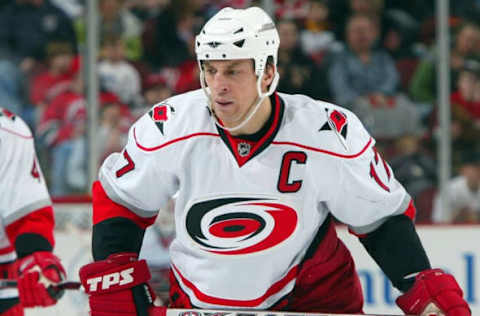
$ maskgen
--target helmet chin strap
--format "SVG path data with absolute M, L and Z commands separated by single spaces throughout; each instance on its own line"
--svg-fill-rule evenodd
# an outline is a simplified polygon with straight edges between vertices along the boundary
M 257 90 L 258 96 L 251 106 L 250 105 L 249 114 L 240 123 L 235 126 L 231 127 L 227 127 L 222 125 L 219 121 L 216 115 L 212 105 L 212 99 L 211 94 L 206 86 L 205 80 L 205 76 L 203 70 L 200 70 L 200 80 L 201 86 L 208 99 L 209 105 L 208 103 L 209 108 L 213 115 L 212 116 L 217 126 L 229 132 L 233 132 L 238 130 L 245 126 L 253 117 L 256 113 L 260 107 L 265 98 L 270 96 L 274 92 L 277 85 L 279 79 L 279 75 L 277 71 L 275 71 L 274 79 L 273 80 L 268 91 L 263 93 L 261 89 L 261 82 L 264 74 L 258 77 L 257 82 Z

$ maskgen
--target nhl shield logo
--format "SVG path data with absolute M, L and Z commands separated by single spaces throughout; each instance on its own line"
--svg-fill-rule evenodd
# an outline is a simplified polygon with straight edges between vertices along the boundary
M 251 146 L 250 144 L 244 142 L 240 142 L 239 144 L 238 142 L 237 148 L 238 152 L 241 157 L 245 157 L 249 155 L 250 154 Z

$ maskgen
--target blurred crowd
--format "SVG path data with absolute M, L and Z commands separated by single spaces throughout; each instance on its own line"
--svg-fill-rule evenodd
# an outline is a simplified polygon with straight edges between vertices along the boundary
M 281 77 L 278 92 L 299 93 L 344 106 L 357 114 L 377 141 L 377 147 L 415 200 L 418 210 L 417 223 L 480 223 L 480 125 L 480 25 L 480 0 L 465 0 L 451 1 L 449 23 L 451 38 L 451 129 L 454 177 L 448 185 L 449 205 L 442 208 L 438 194 L 436 150 L 439 135 L 437 117 L 436 67 L 438 62 L 438 52 L 435 48 L 435 1 L 389 0 L 271 0 L 274 15 L 281 40 L 279 51 L 278 68 Z M 87 114 L 82 60 L 85 53 L 86 29 L 86 0 L 0 0 L 0 102 L 2 106 L 22 116 L 34 130 L 41 162 L 53 197 L 88 193 L 86 124 Z M 204 21 L 224 6 L 241 7 L 262 5 L 264 1 L 234 0 L 98 0 L 100 49 L 98 60 L 100 119 L 97 144 L 102 160 L 111 152 L 118 151 L 124 146 L 129 126 L 152 105 L 172 95 L 200 87 L 193 42 Z

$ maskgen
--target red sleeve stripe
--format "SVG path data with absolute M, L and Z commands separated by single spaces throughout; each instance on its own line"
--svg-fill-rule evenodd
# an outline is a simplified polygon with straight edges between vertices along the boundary
M 119 217 L 123 217 L 131 220 L 140 227 L 144 229 L 151 225 L 155 222 L 156 216 L 145 218 L 139 216 L 127 208 L 111 200 L 106 193 L 100 181 L 95 181 L 93 185 L 92 191 L 93 209 L 93 223 L 94 225 L 105 220 L 112 218 Z
M 402 213 L 411 219 L 412 221 L 415 219 L 416 213 L 416 207 L 414 206 L 413 199 L 409 202 L 407 209 Z M 349 227 L 348 229 L 349 233 L 358 237 L 359 238 L 363 238 L 367 237 L 368 233 L 366 234 L 361 234 L 357 233 L 354 231 Z
M 11 244 L 14 245 L 16 240 L 19 235 L 26 233 L 31 233 L 38 234 L 46 238 L 53 248 L 55 243 L 54 238 L 53 231 L 55 224 L 53 210 L 52 206 L 47 206 L 42 208 L 35 211 L 31 212 L 6 226 L 6 232 Z
M 411 199 L 407 208 L 403 214 L 410 218 L 413 222 L 414 221 L 416 214 L 416 208 L 413 202 L 413 198 L 412 201 Z
M 348 228 L 348 232 L 353 235 L 359 238 L 363 238 L 367 237 L 368 234 L 367 233 L 363 234 L 357 233 L 351 229 L 349 226 Z
M 15 249 L 14 250 L 13 246 L 9 245 L 11 246 L 4 247 L 6 248 L 1 248 L 0 251 L 0 256 L 6 254 L 13 252 Z

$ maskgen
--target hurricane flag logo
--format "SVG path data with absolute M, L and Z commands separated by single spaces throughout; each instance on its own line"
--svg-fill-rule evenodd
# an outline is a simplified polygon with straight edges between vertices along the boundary
M 298 225 L 298 215 L 294 208 L 277 199 L 246 197 L 230 197 L 197 202 L 188 209 L 185 221 L 187 233 L 197 246 L 205 251 L 212 253 L 226 255 L 236 255 L 249 254 L 266 250 L 276 246 L 290 238 L 294 233 Z

